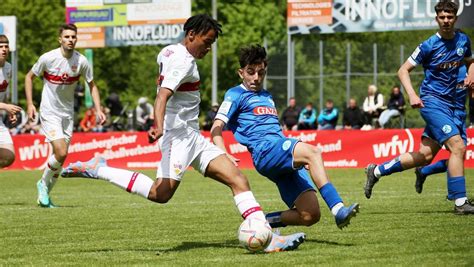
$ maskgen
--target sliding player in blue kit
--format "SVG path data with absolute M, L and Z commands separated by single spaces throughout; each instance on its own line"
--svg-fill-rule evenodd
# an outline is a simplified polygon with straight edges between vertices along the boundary
M 325 170 L 320 149 L 312 145 L 301 142 L 296 139 L 286 138 L 283 134 L 278 118 L 277 112 L 271 94 L 262 87 L 267 65 L 266 52 L 264 48 L 257 45 L 241 49 L 239 61 L 241 68 L 237 71 L 242 80 L 241 84 L 228 90 L 214 121 L 211 131 L 213 142 L 226 152 L 222 131 L 225 125 L 232 131 L 237 141 L 248 148 L 252 156 L 253 162 L 258 172 L 272 181 L 277 185 L 283 200 L 289 209 L 285 211 L 280 211 L 267 214 L 267 219 L 272 227 L 283 227 L 287 225 L 302 225 L 309 226 L 314 224 L 320 220 L 320 210 L 315 191 L 317 187 L 327 205 L 335 217 L 337 226 L 341 229 L 350 223 L 351 218 L 358 212 L 359 204 L 355 204 L 345 207 L 337 191 L 329 180 Z M 227 154 L 234 161 L 236 165 L 236 159 Z M 303 168 L 307 166 L 310 174 Z
M 455 204 L 454 210 L 455 214 L 474 214 L 474 206 L 467 200 L 464 170 L 464 157 L 466 148 L 461 135 L 462 130 L 458 127 L 455 117 L 456 87 L 458 83 L 458 78 L 459 69 L 464 61 L 468 69 L 468 73 L 465 81 L 465 86 L 473 88 L 474 84 L 474 67 L 470 41 L 467 35 L 454 29 L 454 25 L 457 19 L 457 13 L 458 7 L 456 3 L 446 0 L 442 0 L 435 5 L 436 19 L 439 26 L 439 31 L 421 44 L 401 67 L 398 72 L 401 81 L 409 97 L 411 106 L 415 108 L 420 108 L 420 112 L 426 123 L 426 127 L 422 137 L 419 151 L 403 154 L 381 165 L 369 164 L 366 170 L 367 174 L 367 180 L 364 190 L 367 198 L 371 197 L 373 187 L 381 177 L 412 168 L 430 164 L 443 145 L 449 150 L 450 154 L 448 162 L 448 198 L 454 200 Z M 421 64 L 424 69 L 425 77 L 420 87 L 420 98 L 414 91 L 409 74 L 416 66 Z

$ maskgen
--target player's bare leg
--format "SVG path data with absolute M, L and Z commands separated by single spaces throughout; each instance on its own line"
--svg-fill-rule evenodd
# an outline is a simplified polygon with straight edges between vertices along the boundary
M 419 151 L 413 152 L 405 153 L 389 161 L 379 165 L 373 164 L 369 164 L 366 169 L 367 176 L 367 180 L 364 189 L 366 198 L 370 198 L 371 197 L 373 186 L 379 181 L 380 177 L 389 175 L 396 172 L 400 172 L 409 169 L 420 166 L 424 166 L 430 164 L 433 159 L 439 151 L 440 147 L 435 141 L 430 138 L 422 137 Z
M 455 204 L 454 211 L 455 213 L 460 215 L 469 214 L 474 214 L 474 207 L 468 200 L 466 194 L 466 189 L 464 171 L 464 159 L 466 148 L 463 140 L 460 135 L 456 135 L 446 140 L 445 145 L 450 152 L 450 156 L 448 162 L 448 199 L 454 200 Z
M 324 200 L 335 217 L 337 226 L 341 229 L 350 223 L 350 219 L 355 216 L 360 206 L 356 203 L 346 208 L 344 205 L 342 200 L 335 188 L 329 180 L 327 173 L 324 167 L 324 163 L 322 157 L 322 153 L 320 149 L 314 146 L 299 141 L 295 146 L 293 154 L 295 167 L 307 166 L 313 181 L 320 192 Z
M 318 222 L 319 222 L 321 214 L 317 197 L 316 192 L 311 190 L 301 193 L 298 197 L 295 202 L 295 207 L 296 208 L 281 212 L 281 222 L 285 225 L 299 225 L 310 226 Z
M 1 145 L 0 146 L 0 168 L 4 168 L 9 166 L 13 163 L 15 159 L 14 146 L 11 144 L 3 144 Z
M 67 156 L 68 144 L 65 139 L 59 139 L 50 142 L 53 149 L 53 152 L 48 159 L 47 164 L 44 171 L 41 179 L 37 182 L 38 198 L 38 204 L 42 207 L 55 207 L 50 199 L 49 194 L 57 181 L 58 177 L 62 170 L 62 166 Z

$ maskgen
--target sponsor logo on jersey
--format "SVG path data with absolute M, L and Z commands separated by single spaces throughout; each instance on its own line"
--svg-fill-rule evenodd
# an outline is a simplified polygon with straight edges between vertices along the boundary
M 445 125 L 442 127 L 442 131 L 446 134 L 448 134 L 452 131 L 452 127 L 449 125 Z
M 464 54 L 464 49 L 462 48 L 457 48 L 456 52 L 458 56 L 463 56 Z
M 253 113 L 256 115 L 273 115 L 277 116 L 277 110 L 274 108 L 263 106 L 258 106 L 260 107 L 256 107 L 253 109 Z
M 291 141 L 290 140 L 286 140 L 282 145 L 282 149 L 285 151 L 289 149 L 291 145 Z
M 455 61 L 451 62 L 448 62 L 442 63 L 437 66 L 438 68 L 438 69 L 442 70 L 446 70 L 447 69 L 459 67 L 461 65 L 461 61 Z

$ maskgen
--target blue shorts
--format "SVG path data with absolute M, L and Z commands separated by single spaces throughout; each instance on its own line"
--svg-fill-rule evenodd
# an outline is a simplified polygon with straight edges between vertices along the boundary
M 467 145 L 467 141 L 466 124 L 466 116 L 467 118 L 466 111 L 464 110 L 458 110 L 456 109 L 454 113 L 455 113 L 455 123 L 457 126 L 460 133 L 461 137 L 463 140 L 465 145 Z
M 460 131 L 456 122 L 454 111 L 454 108 L 444 107 L 435 104 L 431 102 L 425 102 L 425 107 L 420 109 L 420 113 L 426 123 L 425 129 L 422 136 L 426 136 L 436 141 L 441 147 L 444 143 L 444 142 L 453 136 L 460 135 Z
M 253 151 L 252 157 L 257 170 L 260 174 L 268 178 L 276 184 L 279 190 L 282 199 L 289 208 L 293 208 L 296 200 L 300 194 L 309 190 L 316 190 L 314 184 L 309 174 L 304 168 L 295 169 L 293 165 L 293 152 L 295 145 L 300 141 L 296 139 L 286 138 L 282 138 L 265 142 Z

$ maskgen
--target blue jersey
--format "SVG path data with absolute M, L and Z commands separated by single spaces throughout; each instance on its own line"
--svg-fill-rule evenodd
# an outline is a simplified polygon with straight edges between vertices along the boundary
M 224 99 L 215 118 L 225 122 L 227 126 L 233 133 L 236 140 L 241 144 L 247 147 L 251 153 L 257 145 L 267 140 L 272 140 L 285 138 L 282 131 L 274 102 L 270 93 L 264 89 L 257 91 L 247 90 L 242 84 L 228 90 L 225 95 Z
M 467 69 L 465 65 L 462 65 L 459 69 L 457 82 L 456 95 L 456 103 L 455 110 L 465 111 L 465 107 L 467 94 L 467 89 L 464 85 L 464 81 L 466 77 L 467 73 Z
M 419 45 L 409 58 L 408 61 L 415 66 L 420 64 L 423 65 L 425 77 L 420 87 L 420 97 L 423 102 L 431 102 L 435 104 L 439 103 L 449 107 L 454 107 L 455 103 L 455 99 L 458 71 L 465 57 L 471 58 L 472 56 L 470 41 L 467 35 L 460 32 L 456 32 L 454 38 L 449 40 L 443 38 L 437 33 Z

